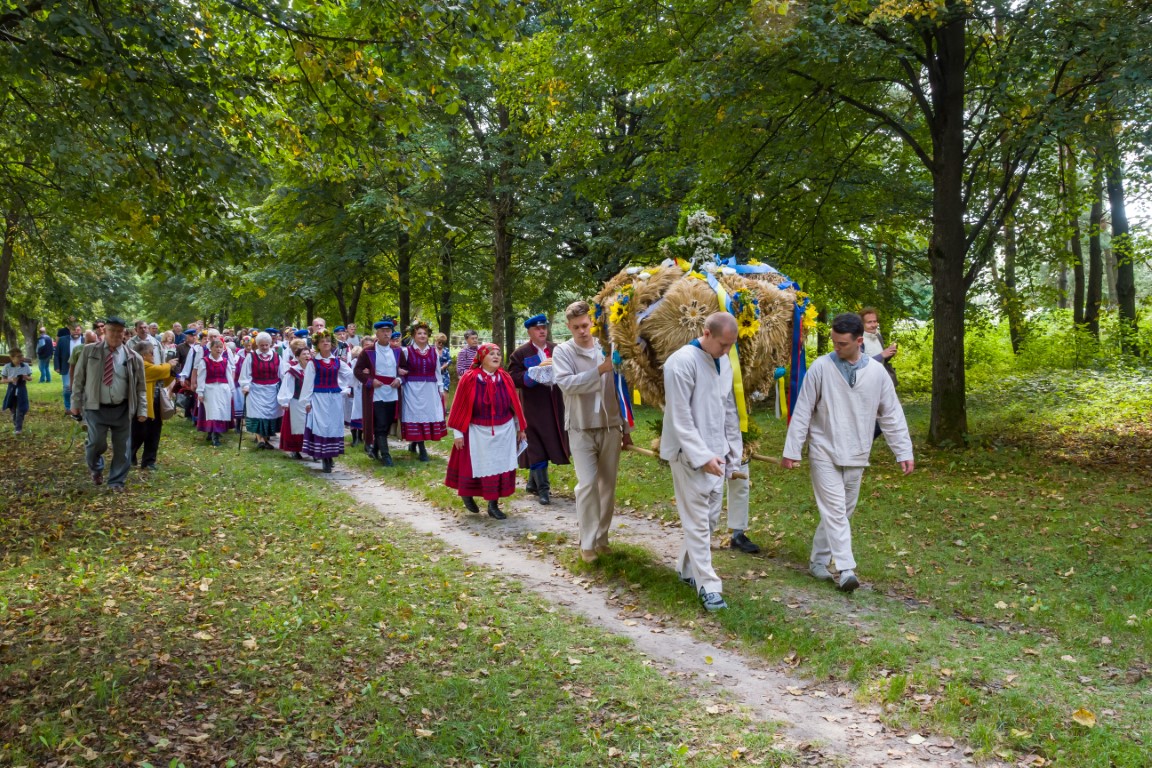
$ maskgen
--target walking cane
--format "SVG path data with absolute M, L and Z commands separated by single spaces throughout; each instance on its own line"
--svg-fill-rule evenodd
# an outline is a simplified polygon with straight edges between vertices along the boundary
M 237 451 L 240 452 L 242 447 L 243 436 L 246 419 L 246 405 L 247 395 L 242 393 L 243 403 L 242 412 L 242 416 L 240 420 L 239 430 L 239 437 Z

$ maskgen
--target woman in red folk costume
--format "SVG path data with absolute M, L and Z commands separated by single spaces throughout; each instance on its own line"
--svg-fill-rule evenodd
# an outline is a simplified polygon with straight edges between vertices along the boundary
M 499 499 L 513 494 L 515 490 L 518 449 L 525 438 L 526 423 L 518 396 L 511 376 L 501 368 L 501 350 L 495 344 L 484 344 L 479 349 L 472 366 L 460 380 L 448 423 L 455 438 L 449 461 L 445 483 L 463 498 L 464 506 L 474 514 L 480 511 L 474 497 L 481 496 L 488 501 L 488 515 L 499 520 L 507 518 L 499 506 Z
M 426 322 L 416 320 L 411 327 L 412 343 L 403 349 L 402 367 L 408 372 L 402 376 L 404 382 L 400 404 L 401 438 L 409 443 L 409 450 L 414 453 L 418 452 L 420 461 L 426 462 L 430 460 L 425 445 L 426 440 L 438 441 L 447 435 L 443 397 L 440 385 L 438 353 L 429 342 L 430 328 Z

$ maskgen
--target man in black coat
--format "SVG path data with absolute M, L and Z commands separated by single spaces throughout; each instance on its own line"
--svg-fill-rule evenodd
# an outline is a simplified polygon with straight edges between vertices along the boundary
M 75 348 L 83 345 L 83 327 L 79 324 L 73 324 L 71 330 L 66 332 L 59 336 L 54 353 L 53 369 L 60 375 L 62 380 L 64 408 L 68 412 L 71 408 L 71 379 L 69 365 L 72 352 Z
M 555 343 L 548 339 L 550 323 L 546 315 L 538 314 L 525 321 L 524 326 L 528 331 L 529 341 L 514 351 L 510 359 L 508 370 L 520 392 L 527 425 L 527 450 L 519 455 L 520 467 L 529 469 L 530 477 L 526 490 L 538 494 L 541 504 L 550 504 L 550 484 L 548 474 L 548 464 L 568 464 L 570 454 L 564 422 L 564 406 L 562 392 L 553 385 L 551 366 Z

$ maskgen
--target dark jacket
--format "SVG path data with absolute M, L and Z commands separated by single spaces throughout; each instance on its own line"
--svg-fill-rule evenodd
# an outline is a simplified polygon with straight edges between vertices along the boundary
M 554 464 L 568 464 L 570 452 L 565 428 L 563 394 L 558 387 L 539 384 L 526 377 L 527 369 L 540 363 L 538 352 L 532 343 L 528 342 L 514 351 L 509 361 L 508 371 L 521 395 L 523 410 L 528 425 L 526 431 L 528 443 L 528 449 L 519 455 L 520 468 L 527 468 L 544 461 Z M 547 348 L 550 358 L 556 345 L 548 341 Z
M 73 343 L 70 334 L 67 333 L 62 336 L 58 337 L 54 354 L 54 370 L 62 375 L 67 375 L 69 372 L 69 362 L 71 353 L 75 347 L 83 345 L 83 334 Z

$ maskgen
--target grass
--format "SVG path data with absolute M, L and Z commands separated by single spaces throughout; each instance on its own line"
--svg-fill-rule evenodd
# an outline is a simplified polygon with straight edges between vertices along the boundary
M 728 765 L 735 761 L 778 766 L 789 759 L 774 746 L 774 730 L 728 710 L 708 715 L 691 694 L 670 685 L 625 643 L 548 605 L 496 573 L 470 568 L 433 539 L 385 522 L 281 453 L 208 449 L 182 421 L 165 426 L 159 473 L 131 475 L 128 492 L 116 495 L 88 484 L 71 423 L 60 417 L 57 384 L 32 386 L 34 405 L 22 438 L 0 431 L 0 451 L 5 467 L 0 505 L 0 764 L 13 765 L 355 765 Z M 428 468 L 409 468 L 411 482 Z
M 924 444 L 929 408 L 922 402 L 906 406 L 917 447 L 917 472 L 903 478 L 880 440 L 865 480 L 853 533 L 859 573 L 873 589 L 845 597 L 804 573 L 816 512 L 806 472 L 759 465 L 753 468 L 752 535 L 766 550 L 754 558 L 724 550 L 715 554 L 731 609 L 719 617 L 725 635 L 769 659 L 788 661 L 818 681 L 853 683 L 862 699 L 882 704 L 890 724 L 909 729 L 925 729 L 968 739 L 980 756 L 1065 766 L 1148 766 L 1152 749 L 1152 456 L 1147 414 L 1152 413 L 1152 388 L 1141 386 L 1148 372 L 1119 371 L 1112 374 L 1053 374 L 1011 380 L 972 397 L 973 448 L 963 451 L 928 450 Z M 588 567 L 569 548 L 562 561 L 577 574 L 633 589 L 641 606 L 691 626 L 702 612 L 669 567 L 642 550 L 627 548 Z M 667 521 L 676 517 L 667 467 L 630 453 L 620 474 L 617 503 L 629 513 Z M 443 463 L 404 465 L 395 478 L 445 508 L 459 505 L 441 483 Z M 778 456 L 784 440 L 784 425 L 760 416 L 762 452 Z M 636 441 L 642 445 L 654 437 L 651 423 L 659 413 L 640 409 Z M 553 491 L 574 487 L 572 467 L 553 468 Z M 1093 714 L 1095 727 L 1081 726 L 1082 710 Z

